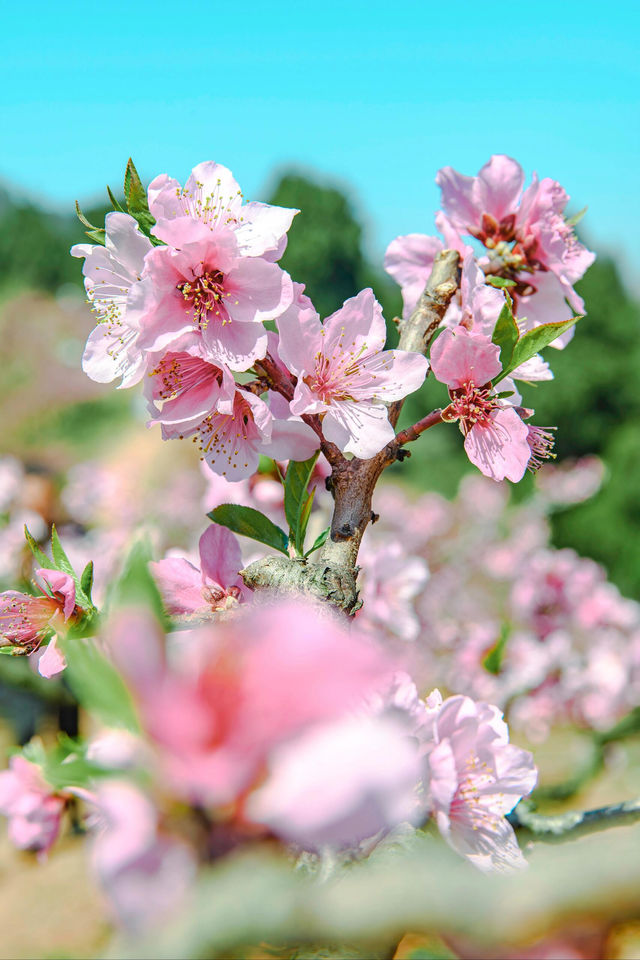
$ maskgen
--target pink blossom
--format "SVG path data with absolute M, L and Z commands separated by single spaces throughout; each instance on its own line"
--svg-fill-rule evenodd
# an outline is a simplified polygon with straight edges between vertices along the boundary
M 551 322 L 560 322 L 571 319 L 577 313 L 584 314 L 585 310 L 583 300 L 573 291 L 571 297 L 573 308 L 567 303 L 568 292 L 553 273 L 549 271 L 518 275 L 519 285 L 515 298 L 519 324 L 523 332 L 533 329 L 539 325 Z M 571 340 L 576 332 L 574 324 L 549 345 L 557 349 L 563 349 Z
M 575 312 L 583 313 L 584 305 L 572 286 L 584 273 L 596 257 L 576 240 L 572 224 L 563 217 L 568 196 L 558 183 L 546 177 L 540 182 L 535 174 L 529 187 L 522 193 L 524 175 L 520 164 L 508 157 L 495 154 L 476 177 L 466 177 L 447 167 L 440 170 L 435 180 L 441 186 L 443 207 L 455 230 L 471 234 L 483 243 L 490 254 L 483 268 L 488 272 L 506 273 L 518 282 L 513 291 L 519 315 L 528 318 L 527 330 L 542 322 L 559 321 L 572 315 L 565 304 L 565 297 Z M 572 330 L 554 344 L 561 349 L 573 334 Z
M 144 374 L 146 359 L 138 341 L 140 313 L 145 291 L 141 279 L 146 255 L 153 249 L 151 242 L 141 233 L 135 218 L 120 212 L 111 212 L 105 217 L 105 245 L 78 244 L 71 248 L 72 255 L 85 258 L 83 270 L 87 294 L 97 318 L 97 325 L 89 336 L 82 361 L 83 369 L 88 376 L 99 382 L 109 382 L 122 376 L 120 387 L 128 387 L 138 382 Z
M 487 476 L 499 481 L 507 478 L 515 482 L 522 478 L 531 457 L 528 429 L 513 407 L 504 405 L 492 394 L 490 380 L 500 372 L 499 348 L 486 337 L 469 332 L 461 326 L 451 330 L 445 330 L 437 339 L 431 351 L 431 366 L 437 379 L 448 385 L 452 401 L 447 411 L 447 419 L 458 419 L 465 438 L 465 450 L 470 460 Z
M 232 374 L 224 364 L 218 365 L 198 355 L 198 349 L 165 353 L 149 374 L 145 382 L 145 390 L 154 419 L 152 423 L 162 423 L 163 438 L 168 439 L 183 434 L 192 427 L 196 427 L 212 412 L 232 413 L 236 387 Z
M 257 468 L 261 451 L 271 438 L 272 416 L 266 402 L 248 391 L 238 389 L 228 368 L 184 351 L 166 353 L 152 371 L 147 382 L 147 394 L 153 418 L 149 425 L 161 423 L 163 439 L 193 437 L 205 461 L 213 471 L 234 480 L 240 480 L 254 473 Z
M 192 801 L 231 805 L 255 783 L 274 748 L 318 724 L 334 721 L 354 709 L 393 671 L 393 663 L 377 646 L 354 630 L 348 632 L 338 619 L 308 602 L 242 608 L 233 619 L 183 635 L 179 656 L 167 665 L 154 628 L 125 613 L 111 625 L 110 646 L 116 661 L 133 688 L 143 727 L 157 747 L 160 764 L 173 787 Z
M 159 584 L 168 612 L 172 615 L 203 613 L 226 609 L 235 605 L 245 594 L 244 585 L 238 571 L 243 567 L 240 547 L 236 538 L 230 530 L 212 523 L 199 540 L 199 549 L 201 570 L 183 558 L 167 558 L 150 565 L 153 573 Z
M 295 842 L 307 849 L 356 847 L 360 842 L 416 817 L 416 788 L 420 775 L 420 761 L 415 741 L 410 738 L 410 726 L 401 715 L 369 715 L 363 714 L 315 726 L 292 741 L 276 747 L 271 756 L 267 780 L 249 798 L 246 811 L 252 821 L 265 824 L 283 839 Z
M 17 754 L 11 758 L 9 769 L 0 774 L 0 813 L 9 818 L 9 838 L 17 848 L 38 851 L 41 856 L 45 855 L 58 836 L 62 816 L 66 803 L 66 799 L 56 794 L 44 780 L 38 765 Z
M 442 241 L 437 237 L 420 234 L 410 234 L 398 237 L 389 244 L 384 257 L 384 269 L 401 287 L 403 299 L 403 318 L 408 318 L 415 308 L 430 276 L 436 255 L 444 249 Z
M 165 222 L 162 229 L 155 229 L 169 245 L 155 248 L 146 258 L 144 277 L 150 281 L 146 286 L 140 343 L 145 349 L 160 352 L 174 346 L 185 334 L 196 333 L 203 343 L 203 351 L 215 363 L 228 365 L 232 370 L 245 371 L 266 352 L 267 337 L 263 322 L 280 316 L 292 302 L 293 292 L 290 277 L 275 264 L 261 258 L 242 256 L 236 236 L 231 229 L 218 226 L 214 229 L 187 217 Z
M 60 630 L 76 616 L 75 583 L 69 575 L 56 570 L 39 569 L 35 572 L 45 586 L 41 588 L 42 596 L 33 596 L 10 590 L 0 594 L 0 645 L 13 644 L 24 648 L 26 653 L 31 653 L 37 649 L 50 632 Z M 39 669 L 43 676 L 52 676 L 65 666 L 64 659 L 55 645 L 49 655 L 41 658 Z
M 465 176 L 447 166 L 438 171 L 436 182 L 441 190 L 443 208 L 454 228 L 463 233 L 469 233 L 483 240 L 488 237 L 512 240 L 516 214 L 524 182 L 524 172 L 515 160 L 503 155 L 494 155 L 481 169 L 476 177 Z
M 273 261 L 278 260 L 286 248 L 287 232 L 298 210 L 254 202 L 243 204 L 243 195 L 230 170 L 218 163 L 207 161 L 196 165 L 183 187 L 174 179 L 165 174 L 160 175 L 151 182 L 148 189 L 150 211 L 157 222 L 154 232 L 161 237 L 165 222 L 183 218 L 199 221 L 212 229 L 222 226 L 234 231 L 242 255 L 260 256 Z
M 412 603 L 422 590 L 428 579 L 428 569 L 426 563 L 419 557 L 408 555 L 399 542 L 392 542 L 373 548 L 368 542 L 360 557 L 364 577 L 362 589 L 363 607 L 357 616 L 358 624 L 375 632 L 381 628 L 403 640 L 412 641 L 418 636 L 420 625 Z
M 418 388 L 424 380 L 428 366 L 426 359 L 419 354 L 403 351 L 383 351 L 386 330 L 381 308 L 369 288 L 348 301 L 322 324 L 313 307 L 289 310 L 278 321 L 281 358 L 298 379 L 290 409 L 293 414 L 316 413 L 323 415 L 323 431 L 327 440 L 335 443 L 343 451 L 365 459 L 372 457 L 394 438 L 394 431 L 388 419 L 385 401 L 400 399 Z
M 439 707 L 432 699 L 433 719 L 432 733 L 433 745 L 426 757 L 427 770 L 426 785 L 431 806 L 439 830 L 452 847 L 482 870 L 509 870 L 526 866 L 513 830 L 505 817 L 536 784 L 537 774 L 531 753 L 509 743 L 508 730 L 497 707 L 461 696 L 447 698 Z
M 158 813 L 151 801 L 137 786 L 123 781 L 112 781 L 101 784 L 96 797 L 98 812 L 95 820 L 91 854 L 92 867 L 108 897 L 117 921 L 130 930 L 140 931 L 157 923 L 158 918 L 178 908 L 194 878 L 196 869 L 195 858 L 187 845 L 158 831 Z
M 595 259 L 595 255 L 578 242 L 571 224 L 566 221 L 563 213 L 569 198 L 560 184 L 549 178 L 544 178 L 539 182 L 534 174 L 532 182 L 523 195 L 516 219 L 516 227 L 518 242 L 515 249 L 524 253 L 529 261 L 538 261 L 545 268 L 554 272 L 567 291 L 568 298 L 571 302 L 572 284 L 580 279 Z

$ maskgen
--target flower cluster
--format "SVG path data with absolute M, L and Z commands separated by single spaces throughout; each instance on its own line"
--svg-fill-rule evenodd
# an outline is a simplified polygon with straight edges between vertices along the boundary
M 134 216 L 118 211 L 106 215 L 104 246 L 77 244 L 71 253 L 84 259 L 85 286 L 98 321 L 86 344 L 83 365 L 88 375 L 102 383 L 121 377 L 121 387 L 131 386 L 143 379 L 153 423 L 161 423 L 164 439 L 191 437 L 214 472 L 236 481 L 254 474 L 261 454 L 302 460 L 320 446 L 317 435 L 299 419 L 306 414 L 319 414 L 325 438 L 344 451 L 369 459 L 394 437 L 384 401 L 401 399 L 423 382 L 428 366 L 422 355 L 383 350 L 387 328 L 371 291 L 364 291 L 322 324 L 304 290 L 278 266 L 296 210 L 243 201 L 241 192 L 229 169 L 209 161 L 194 168 L 184 187 L 162 174 L 148 188 L 148 209 L 155 222 L 151 235 L 145 236 Z M 265 374 L 258 364 L 268 358 L 284 379 L 296 383 L 294 396 L 284 406 L 265 376 L 250 385 L 243 373 Z M 276 320 L 280 336 L 270 333 L 264 323 Z

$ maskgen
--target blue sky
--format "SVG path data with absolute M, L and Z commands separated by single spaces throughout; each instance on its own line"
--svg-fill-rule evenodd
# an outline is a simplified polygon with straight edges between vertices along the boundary
M 182 180 L 196 162 L 212 158 L 232 168 L 248 199 L 262 199 L 277 170 L 298 166 L 350 187 L 367 226 L 370 251 L 380 254 L 396 234 L 431 231 L 438 195 L 433 179 L 438 168 L 447 165 L 474 174 L 492 153 L 509 153 L 527 169 L 558 179 L 572 196 L 572 210 L 590 205 L 583 227 L 594 244 L 620 255 L 628 279 L 639 248 L 639 51 L 636 5 L 583 2 L 494 3 L 324 0 L 320 3 L 230 2 L 113 2 L 106 4 L 33 2 L 4 5 L 0 45 L 2 120 L 0 177 L 61 208 L 71 208 L 74 198 L 95 197 L 106 181 L 117 186 L 130 153 L 145 179 L 166 171 Z

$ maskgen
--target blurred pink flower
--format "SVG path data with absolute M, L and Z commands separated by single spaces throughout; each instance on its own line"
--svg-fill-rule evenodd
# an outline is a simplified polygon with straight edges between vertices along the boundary
M 362 714 L 315 726 L 289 742 L 277 746 L 270 756 L 267 780 L 248 799 L 246 813 L 252 821 L 265 824 L 283 839 L 298 843 L 306 849 L 335 848 L 353 848 L 363 841 L 407 821 L 415 820 L 417 815 L 416 790 L 421 770 L 419 755 L 406 718 L 398 714 L 366 715 Z
M 17 754 L 11 758 L 9 769 L 0 773 L 0 813 L 9 818 L 9 837 L 12 843 L 20 849 L 37 851 L 41 856 L 45 856 L 59 834 L 62 815 L 67 801 L 64 797 L 57 795 L 45 781 L 38 765 Z
M 164 660 L 161 643 L 153 626 L 136 615 L 124 613 L 111 626 L 110 647 L 117 663 L 132 686 L 144 728 L 157 747 L 160 763 L 172 785 L 193 802 L 233 805 L 257 781 L 273 749 L 317 724 L 337 720 L 360 706 L 366 697 L 393 672 L 393 661 L 374 644 L 354 630 L 348 631 L 336 617 L 308 603 L 285 603 L 241 608 L 233 619 L 181 635 L 180 652 L 169 664 Z
M 311 306 L 289 310 L 278 321 L 280 336 L 279 356 L 298 379 L 290 407 L 293 414 L 315 413 L 323 415 L 323 431 L 327 440 L 335 443 L 343 451 L 365 459 L 373 457 L 395 436 L 384 401 L 399 399 L 416 390 L 424 380 L 429 363 L 420 354 L 403 351 L 385 351 L 386 328 L 381 308 L 368 288 L 350 299 L 323 323 Z
M 409 555 L 398 542 L 388 542 L 374 549 L 368 540 L 360 556 L 363 577 L 362 592 L 363 606 L 357 615 L 358 625 L 375 633 L 381 628 L 405 641 L 415 640 L 420 630 L 420 625 L 414 609 L 413 602 L 425 585 L 429 576 L 427 565 L 421 558 Z
M 96 794 L 97 813 L 94 817 L 94 834 L 91 850 L 91 865 L 110 902 L 117 921 L 131 931 L 140 931 L 157 924 L 159 916 L 164 916 L 179 908 L 195 876 L 196 868 L 195 858 L 188 846 L 158 829 L 158 813 L 150 799 L 133 783 L 115 780 L 103 783 Z

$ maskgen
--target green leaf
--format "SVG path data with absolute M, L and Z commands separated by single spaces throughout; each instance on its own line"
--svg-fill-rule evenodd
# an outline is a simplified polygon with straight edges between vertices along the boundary
M 30 549 L 34 557 L 43 568 L 47 569 L 51 569 L 52 562 L 46 555 L 39 546 L 25 524 L 24 529 L 25 538 Z
M 109 597 L 109 608 L 136 607 L 144 607 L 150 610 L 159 622 L 164 624 L 168 623 L 161 595 L 149 568 L 149 563 L 152 559 L 150 544 L 147 536 L 140 536 L 134 542 L 126 558 L 119 576 L 112 588 Z
M 138 732 L 138 721 L 130 694 L 117 670 L 100 651 L 92 639 L 78 639 L 68 635 L 57 638 L 67 662 L 65 675 L 74 694 L 82 706 L 95 715 L 107 726 L 123 727 L 133 732 Z
M 81 589 L 82 589 L 86 597 L 91 601 L 91 596 L 93 583 L 94 569 L 93 561 L 89 561 L 85 567 L 81 575 L 80 580 Z
M 515 345 L 509 364 L 493 381 L 494 386 L 513 370 L 529 359 L 534 356 L 577 322 L 581 318 L 577 316 L 566 321 L 544 324 L 522 335 Z
M 330 527 L 328 527 L 317 537 L 312 546 L 305 554 L 305 558 L 309 556 L 313 552 L 321 547 L 326 541 L 329 535 Z
M 210 519 L 234 532 L 265 544 L 288 556 L 288 539 L 285 532 L 259 511 L 249 507 L 235 504 L 222 504 L 207 514 Z
M 506 646 L 510 632 L 508 625 L 503 625 L 501 629 L 500 635 L 495 645 L 489 651 L 483 660 L 483 665 L 487 672 L 495 675 L 499 674 L 503 660 Z
M 566 219 L 566 224 L 572 227 L 582 220 L 588 209 L 588 206 L 585 206 L 579 211 L 571 217 Z
M 132 159 L 129 157 L 124 178 L 124 194 L 129 214 L 136 219 L 142 232 L 156 245 L 162 243 L 151 234 L 151 229 L 155 224 L 155 220 L 151 214 L 148 206 L 147 193 L 141 181 Z
M 82 224 L 89 229 L 85 232 L 88 237 L 101 245 L 105 245 L 105 241 L 106 233 L 104 228 L 96 227 L 90 223 L 81 211 L 78 201 L 75 202 L 77 216 Z
M 308 511 L 304 522 L 303 517 L 308 499 L 307 487 L 318 456 L 317 451 L 312 457 L 303 462 L 289 461 L 284 482 L 284 504 L 285 514 L 290 530 L 290 538 L 298 554 L 302 554 L 304 536 L 308 519 Z
M 515 286 L 517 285 L 516 281 L 498 276 L 494 275 L 490 275 L 485 278 L 486 283 L 496 288 L 502 289 Z
M 77 580 L 75 572 L 61 544 L 55 525 L 53 525 L 51 535 L 52 554 L 56 569 L 69 575 L 75 580 Z
M 113 207 L 115 211 L 126 213 L 126 211 L 114 195 L 109 186 L 107 184 L 107 191 L 108 195 Z
M 503 371 L 507 368 L 511 360 L 514 349 L 519 337 L 519 330 L 512 311 L 511 303 L 511 299 L 508 297 L 502 308 L 495 326 L 492 338 L 492 342 L 500 347 L 500 360 Z

